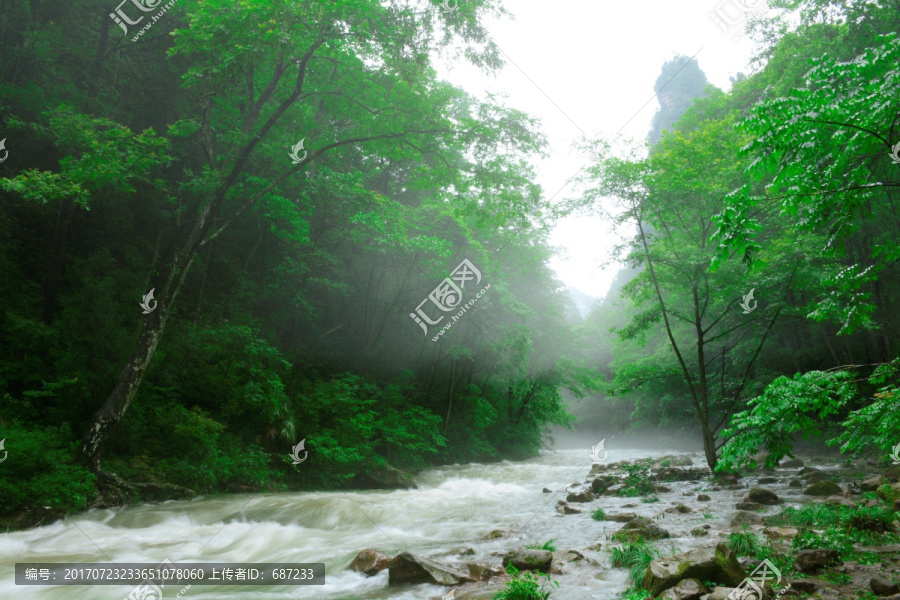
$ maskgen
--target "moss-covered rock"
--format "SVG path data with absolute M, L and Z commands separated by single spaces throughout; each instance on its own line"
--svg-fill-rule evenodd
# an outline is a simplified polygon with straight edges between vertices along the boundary
M 693 578 L 702 581 L 710 581 L 735 587 L 745 578 L 746 573 L 737 560 L 735 553 L 725 543 L 716 546 L 699 548 L 673 556 L 661 558 L 653 561 L 645 572 L 641 585 L 650 595 L 655 596 L 664 590 L 674 587 L 682 580 Z

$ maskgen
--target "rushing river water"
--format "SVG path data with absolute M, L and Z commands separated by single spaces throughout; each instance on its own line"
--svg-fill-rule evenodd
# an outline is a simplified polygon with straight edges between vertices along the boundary
M 193 586 L 182 595 L 183 600 L 274 600 L 297 599 L 336 600 L 439 600 L 448 589 L 432 585 L 388 586 L 387 570 L 370 579 L 345 569 L 361 548 L 372 547 L 392 555 L 405 550 L 446 563 L 477 562 L 499 564 L 499 554 L 522 545 L 557 539 L 558 550 L 574 549 L 600 562 L 600 567 L 581 566 L 555 577 L 562 585 L 553 595 L 553 600 L 613 599 L 625 586 L 625 569 L 609 569 L 607 552 L 585 550 L 598 542 L 608 546 L 607 535 L 621 528 L 621 523 L 592 521 L 589 511 L 600 506 L 608 513 L 631 511 L 652 518 L 678 500 L 696 509 L 693 514 L 667 514 L 657 522 L 673 535 L 660 546 L 681 550 L 716 540 L 746 489 L 715 492 L 713 502 L 695 502 L 696 492 L 708 483 L 667 483 L 673 492 L 660 495 L 660 503 L 642 504 L 639 499 L 602 497 L 589 504 L 575 504 L 584 514 L 561 516 L 555 510 L 556 501 L 566 494 L 541 493 L 544 486 L 555 491 L 586 478 L 592 463 L 587 450 L 555 450 L 529 461 L 455 466 L 427 471 L 418 477 L 419 490 L 298 493 L 220 496 L 185 502 L 172 501 L 90 512 L 42 528 L 0 535 L 0 598 L 55 600 L 124 600 L 135 586 L 14 586 L 12 565 L 16 562 L 223 562 L 325 562 L 327 583 L 323 586 Z M 610 451 L 607 462 L 665 455 L 664 452 Z M 690 529 L 708 522 L 713 528 L 711 538 L 690 538 Z M 495 528 L 506 531 L 507 538 L 487 540 L 484 535 Z M 787 495 L 786 478 L 766 487 Z M 460 557 L 455 554 L 462 545 L 475 549 L 475 556 Z M 175 598 L 180 590 L 167 585 L 164 599 Z M 705 466 L 700 454 L 691 456 L 696 466 Z

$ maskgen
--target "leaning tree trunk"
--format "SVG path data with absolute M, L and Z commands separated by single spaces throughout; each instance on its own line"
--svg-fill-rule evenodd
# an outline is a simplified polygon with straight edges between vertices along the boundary
M 164 330 L 169 312 L 189 270 L 201 241 L 210 227 L 218 203 L 218 198 L 203 208 L 188 239 L 176 255 L 167 279 L 158 296 L 156 310 L 147 315 L 138 341 L 132 354 L 122 371 L 114 390 L 96 413 L 92 424 L 85 434 L 81 448 L 81 460 L 91 471 L 99 476 L 101 483 L 108 482 L 112 476 L 102 471 L 102 454 L 111 433 L 129 408 Z

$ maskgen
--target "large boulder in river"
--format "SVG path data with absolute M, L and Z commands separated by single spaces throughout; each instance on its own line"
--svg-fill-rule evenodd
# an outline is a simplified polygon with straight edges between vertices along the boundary
M 359 552 L 350 564 L 349 569 L 370 576 L 375 575 L 389 566 L 391 560 L 390 556 L 372 548 L 366 548 Z
M 767 489 L 758 487 L 755 487 L 750 489 L 747 495 L 744 499 L 744 502 L 752 502 L 764 505 L 778 505 L 781 501 L 775 493 Z
M 882 485 L 887 481 L 882 475 L 877 475 L 861 482 L 861 490 L 865 492 L 874 492 Z
M 617 532 L 613 534 L 613 538 L 619 541 L 628 542 L 633 542 L 640 538 L 647 540 L 663 539 L 671 537 L 669 532 L 663 529 L 651 520 L 645 517 L 636 517 L 627 523 Z
M 805 466 L 802 460 L 798 459 L 789 459 L 787 460 L 783 460 L 779 465 L 780 467 L 787 468 L 801 468 Z
M 473 581 L 473 579 L 469 574 L 459 570 L 413 554 L 408 552 L 403 552 L 392 559 L 388 567 L 390 584 L 427 583 L 438 585 L 452 586 Z
M 642 582 L 642 587 L 648 591 L 648 595 L 656 596 L 664 590 L 674 587 L 682 580 L 691 578 L 703 581 L 711 581 L 737 587 L 746 575 L 734 552 L 726 544 L 719 544 L 714 547 L 702 547 L 680 554 L 654 560 L 646 570 Z
M 764 523 L 763 517 L 753 512 L 739 510 L 731 520 L 731 526 L 748 525 L 760 525 Z
M 594 498 L 592 493 L 587 490 L 583 490 L 585 491 L 569 493 L 566 498 L 566 502 L 572 502 L 585 503 L 593 501 Z
M 842 489 L 835 482 L 827 481 L 820 481 L 811 485 L 804 490 L 804 494 L 815 496 L 828 496 L 842 493 Z
M 502 563 L 505 569 L 510 563 L 517 569 L 521 571 L 539 571 L 545 573 L 549 573 L 553 557 L 552 552 L 545 550 L 529 549 L 522 548 L 508 552 L 503 558 Z
M 708 590 L 704 584 L 698 580 L 693 578 L 689 578 L 681 581 L 675 586 L 666 590 L 658 596 L 658 600 L 699 600 L 702 595 L 708 593 Z

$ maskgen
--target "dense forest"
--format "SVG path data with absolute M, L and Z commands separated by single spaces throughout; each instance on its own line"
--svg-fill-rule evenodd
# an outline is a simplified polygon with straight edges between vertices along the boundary
M 180 0 L 157 20 L 133 21 L 167 5 L 148 0 L 114 8 L 104 0 L 74 3 L 9 0 L 0 5 L 0 132 L 7 156 L 0 166 L 0 434 L 10 458 L 0 469 L 0 516 L 11 518 L 34 506 L 64 513 L 142 499 L 185 498 L 197 493 L 409 486 L 412 475 L 431 465 L 535 457 L 552 425 L 568 427 L 578 413 L 606 430 L 683 432 L 702 445 L 708 467 L 724 472 L 755 465 L 752 455 L 765 448 L 770 466 L 790 453 L 799 435 L 821 434 L 841 452 L 883 456 L 899 441 L 900 217 L 891 188 L 900 186 L 900 38 L 896 5 L 829 0 L 777 0 L 749 27 L 758 47 L 752 72 L 725 91 L 710 85 L 695 59 L 679 56 L 664 65 L 655 88 L 660 107 L 647 140 L 584 139 L 581 147 L 590 164 L 564 201 L 552 202 L 535 181 L 534 165 L 547 149 L 540 123 L 506 99 L 481 100 L 439 79 L 431 61 L 440 52 L 494 73 L 505 65 L 482 20 L 507 11 L 495 0 L 470 0 L 447 12 L 436 1 Z M 608 214 L 624 240 L 615 256 L 624 266 L 608 295 L 583 320 L 551 267 L 549 233 L 561 215 Z

